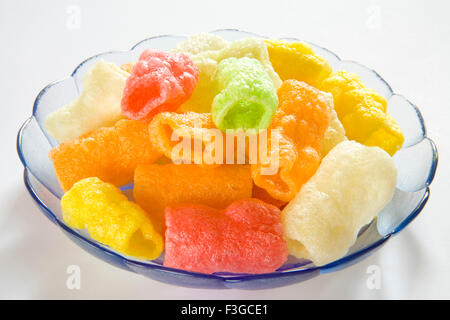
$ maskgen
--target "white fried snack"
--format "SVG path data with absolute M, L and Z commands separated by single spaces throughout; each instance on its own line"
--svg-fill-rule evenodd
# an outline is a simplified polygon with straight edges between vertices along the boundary
M 356 240 L 359 229 L 372 221 L 392 198 L 396 184 L 397 170 L 393 160 L 385 151 L 377 147 L 368 147 L 353 141 L 344 141 L 331 150 L 323 160 L 315 175 L 305 184 L 297 195 L 286 207 L 282 212 L 282 219 L 285 235 L 290 253 L 299 258 L 305 258 L 313 261 L 316 266 L 324 265 L 343 257 Z
M 83 76 L 83 91 L 74 101 L 50 114 L 45 121 L 44 127 L 48 134 L 60 142 L 74 139 L 86 133 L 104 126 L 110 126 L 122 118 L 121 111 L 121 101 L 126 80 L 129 74 L 112 63 L 100 60 Z

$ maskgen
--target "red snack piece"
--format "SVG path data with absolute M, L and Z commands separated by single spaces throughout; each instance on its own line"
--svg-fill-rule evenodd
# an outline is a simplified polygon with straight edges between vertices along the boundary
M 165 236 L 165 255 L 164 266 L 203 273 L 225 272 L 258 274 L 272 272 L 282 266 L 287 259 L 288 251 L 286 243 L 283 237 L 283 229 L 280 218 L 280 210 L 276 207 L 257 199 L 246 199 L 236 201 L 223 210 L 218 210 L 202 205 L 183 205 L 166 208 L 165 213 L 166 231 Z
M 156 114 L 163 111 L 174 111 L 184 102 L 190 97 L 198 81 L 199 74 L 198 69 L 192 61 L 186 54 L 180 53 L 171 53 L 160 51 L 153 49 L 146 49 L 140 56 L 139 61 L 131 68 L 131 73 L 126 82 L 121 104 L 122 108 L 122 114 L 130 119 L 137 120 L 149 120 Z

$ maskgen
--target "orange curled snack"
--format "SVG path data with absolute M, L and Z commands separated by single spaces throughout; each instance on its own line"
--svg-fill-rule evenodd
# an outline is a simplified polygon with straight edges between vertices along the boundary
M 261 188 L 256 185 L 253 186 L 252 198 L 255 198 L 264 201 L 264 202 L 275 206 L 279 208 L 285 207 L 284 206 L 288 203 L 285 201 L 279 200 L 272 197 L 265 189 Z
M 321 147 L 324 134 L 329 124 L 329 113 L 327 101 L 319 90 L 303 82 L 295 80 L 286 80 L 278 90 L 279 105 L 272 122 L 268 136 L 268 147 L 270 159 L 277 155 L 279 160 L 277 171 L 272 174 L 264 173 L 264 169 L 271 164 L 260 161 L 252 166 L 252 176 L 255 184 L 268 192 L 273 198 L 284 201 L 292 200 L 305 182 L 314 174 L 320 163 L 321 157 Z M 278 146 L 272 146 L 274 136 L 278 137 Z
M 136 201 L 151 216 L 157 227 L 162 227 L 164 221 L 163 216 L 166 207 L 185 203 L 200 204 L 209 206 L 218 209 L 222 209 L 233 202 L 242 199 L 252 197 L 252 180 L 249 165 L 225 165 L 217 167 L 207 166 L 203 166 L 192 164 L 168 164 L 164 165 L 152 164 L 147 165 L 141 165 L 136 168 L 134 182 L 134 189 L 133 194 Z
M 145 163 L 152 163 L 161 156 L 151 144 L 148 133 L 148 124 L 144 122 L 124 119 L 117 122 L 114 126 L 100 128 L 71 141 L 64 142 L 50 151 L 49 156 L 53 162 L 57 176 L 63 191 L 69 190 L 73 184 L 84 178 L 93 177 L 97 177 L 103 181 L 111 183 L 117 186 L 121 186 L 132 181 L 135 169 L 138 164 Z
M 149 132 L 151 141 L 157 150 L 175 163 L 191 163 L 200 164 L 204 163 L 203 156 L 207 153 L 214 157 L 215 143 L 214 137 L 210 134 L 216 134 L 222 139 L 222 133 L 215 126 L 210 113 L 203 113 L 187 112 L 182 114 L 173 112 L 163 112 L 156 115 L 149 124 Z M 201 146 L 196 155 L 194 148 L 197 142 Z M 188 143 L 188 147 L 183 150 L 181 142 Z M 216 162 L 223 163 L 223 158 Z M 190 152 L 183 152 L 189 148 Z

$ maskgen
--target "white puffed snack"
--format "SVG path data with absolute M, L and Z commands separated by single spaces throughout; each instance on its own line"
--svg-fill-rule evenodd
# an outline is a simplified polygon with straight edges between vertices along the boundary
M 48 134 L 60 142 L 74 139 L 86 133 L 104 126 L 111 126 L 123 117 L 121 113 L 121 101 L 126 80 L 129 74 L 113 63 L 100 60 L 90 69 L 86 73 L 83 78 L 83 91 L 74 101 L 50 114 L 45 121 L 44 127 Z
M 199 80 L 196 87 L 191 96 L 179 109 L 181 111 L 192 111 L 200 113 L 207 113 L 211 112 L 211 105 L 214 98 L 217 93 L 215 89 L 215 81 L 214 81 L 218 63 L 223 60 L 232 57 L 238 58 L 247 57 L 256 59 L 261 63 L 272 80 L 276 88 L 280 87 L 282 82 L 279 76 L 274 70 L 270 61 L 266 43 L 263 39 L 251 38 L 244 38 L 229 42 L 215 35 L 201 34 L 192 36 L 172 49 L 173 52 L 182 52 L 188 54 L 199 70 Z
M 344 256 L 356 240 L 360 228 L 372 221 L 393 197 L 397 176 L 397 169 L 392 158 L 383 150 L 377 147 L 368 147 L 353 141 L 344 141 L 339 144 L 324 157 L 320 166 L 313 177 L 304 185 L 296 196 L 285 208 L 282 212 L 282 220 L 284 228 L 284 233 L 290 253 L 296 257 L 309 259 L 317 266 L 328 264 Z

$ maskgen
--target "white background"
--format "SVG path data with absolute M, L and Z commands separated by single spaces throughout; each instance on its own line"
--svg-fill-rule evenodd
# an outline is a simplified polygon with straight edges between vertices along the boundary
M 197 299 L 222 298 L 262 299 L 349 298 L 355 299 L 428 298 L 450 298 L 450 222 L 449 201 L 450 103 L 448 97 L 450 90 L 450 1 L 384 1 L 378 0 L 360 1 L 243 1 L 119 1 L 0 1 L 0 130 L 2 139 L 0 164 L 0 298 L 58 298 L 69 299 L 92 298 Z M 89 255 L 70 241 L 40 213 L 25 190 L 22 180 L 23 169 L 16 154 L 15 138 L 21 123 L 30 115 L 34 99 L 41 89 L 50 82 L 68 76 L 82 59 L 104 51 L 127 49 L 139 41 L 152 35 L 209 31 L 219 28 L 236 28 L 275 37 L 298 37 L 328 48 L 343 58 L 358 61 L 378 71 L 394 89 L 418 105 L 424 116 L 429 135 L 436 143 L 441 156 L 436 177 L 431 187 L 431 197 L 425 209 L 416 220 L 375 254 L 358 264 L 339 272 L 320 276 L 305 282 L 278 289 L 256 291 L 188 289 L 159 283 L 136 274 L 117 269 Z M 81 290 L 69 290 L 66 286 L 66 267 L 77 264 L 81 269 Z M 368 277 L 367 268 L 372 265 L 380 266 L 382 279 L 380 290 L 369 290 L 366 284 Z M 75 28 L 70 17 L 73 7 L 80 10 L 79 28 Z

